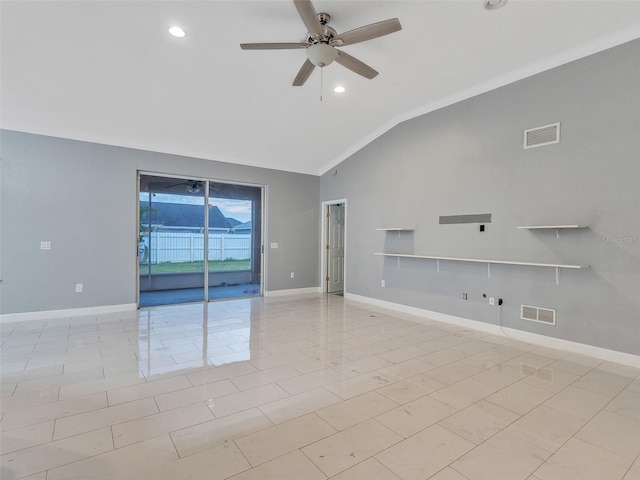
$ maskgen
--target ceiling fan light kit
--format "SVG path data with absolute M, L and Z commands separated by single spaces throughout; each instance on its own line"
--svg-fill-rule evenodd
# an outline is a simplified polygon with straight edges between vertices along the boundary
M 338 52 L 335 48 L 330 45 L 326 43 L 316 43 L 309 46 L 306 51 L 308 59 L 316 66 L 323 67 L 327 66 L 333 62 L 338 56 Z
M 331 18 L 329 14 L 322 12 L 318 14 L 310 0 L 293 0 L 300 16 L 308 31 L 305 42 L 287 43 L 245 43 L 240 45 L 243 50 L 306 49 L 307 58 L 300 69 L 293 82 L 293 86 L 302 86 L 310 76 L 316 66 L 325 67 L 335 61 L 350 70 L 366 78 L 371 79 L 378 75 L 377 71 L 336 47 L 349 45 L 369 40 L 401 30 L 401 25 L 397 17 L 361 27 L 339 34 L 331 27 L 327 25 Z

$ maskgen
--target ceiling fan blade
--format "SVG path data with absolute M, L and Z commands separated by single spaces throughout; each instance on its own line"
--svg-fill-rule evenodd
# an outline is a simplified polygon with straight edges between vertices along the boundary
M 299 49 L 308 47 L 308 43 L 244 43 L 240 45 L 241 49 L 246 50 L 267 50 L 290 49 Z
M 299 14 L 308 30 L 309 34 L 321 36 L 322 34 L 322 26 L 319 21 L 316 11 L 313 5 L 310 0 L 294 0 L 294 3 L 297 9 Z
M 183 183 L 178 183 L 170 185 L 165 186 L 164 188 L 172 188 L 178 186 L 184 185 L 188 185 L 190 183 L 186 182 L 181 182 Z
M 338 55 L 335 61 L 345 67 L 360 75 L 361 75 L 369 79 L 371 79 L 378 75 L 378 72 L 354 57 L 342 51 L 338 51 Z
M 345 45 L 349 45 L 365 41 L 392 33 L 402 29 L 400 22 L 397 18 L 394 18 L 361 27 L 348 31 L 335 37 L 332 43 L 338 46 Z
M 306 59 L 294 80 L 292 86 L 302 86 L 306 81 L 316 66 L 308 59 Z

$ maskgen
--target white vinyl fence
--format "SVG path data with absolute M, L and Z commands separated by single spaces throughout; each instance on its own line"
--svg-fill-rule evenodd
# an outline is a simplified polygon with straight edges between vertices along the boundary
M 149 246 L 149 239 L 146 235 L 143 242 L 147 248 L 144 255 L 141 251 L 140 261 L 146 263 L 150 260 L 154 264 L 166 262 L 191 262 L 204 260 L 204 234 L 187 232 L 152 232 Z M 234 260 L 245 260 L 251 258 L 251 234 L 213 234 L 209 233 L 209 261 L 233 259 Z

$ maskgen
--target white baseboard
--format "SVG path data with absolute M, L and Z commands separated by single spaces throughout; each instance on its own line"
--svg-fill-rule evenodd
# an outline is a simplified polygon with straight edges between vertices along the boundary
M 640 356 L 585 344 L 524 331 L 506 327 L 502 327 L 478 321 L 404 305 L 349 293 L 345 293 L 345 298 L 367 304 L 424 318 L 497 335 L 532 344 L 589 356 L 604 360 L 640 368 Z
M 562 350 L 589 356 L 616 363 L 628 365 L 633 367 L 640 368 L 640 356 L 612 350 L 590 345 L 579 343 L 515 329 L 504 327 L 506 336 L 513 339 L 551 348 Z
M 89 307 L 67 309 L 44 311 L 16 313 L 4 314 L 0 314 L 0 323 L 17 322 L 40 320 L 44 320 L 67 317 L 73 317 L 121 312 L 126 311 L 132 311 L 137 309 L 137 305 L 134 303 L 130 304 L 110 305 L 105 306 Z
M 305 288 L 289 289 L 281 290 L 265 291 L 264 294 L 265 297 L 276 297 L 293 295 L 304 294 L 312 294 L 321 293 L 320 287 L 309 287 Z

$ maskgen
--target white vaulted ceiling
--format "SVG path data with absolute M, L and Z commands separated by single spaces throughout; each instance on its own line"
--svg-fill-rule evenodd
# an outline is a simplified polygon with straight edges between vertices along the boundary
M 306 56 L 304 50 L 242 51 L 238 44 L 248 42 L 301 42 L 307 33 L 292 1 L 125 1 L 1 1 L 2 68 L 0 117 L 2 128 L 311 174 L 321 174 L 400 121 L 640 36 L 640 1 L 569 1 L 509 0 L 504 8 L 494 11 L 484 9 L 481 1 L 315 1 L 316 10 L 331 14 L 331 26 L 340 32 L 397 16 L 403 27 L 402 31 L 342 49 L 381 72 L 374 80 L 367 80 L 334 63 L 324 69 L 324 100 L 320 102 L 320 69 L 316 69 L 303 87 L 290 86 Z M 168 35 L 168 27 L 179 24 L 188 34 L 183 40 Z M 332 92 L 338 83 L 347 89 L 342 95 Z

